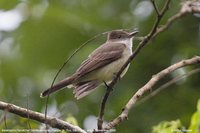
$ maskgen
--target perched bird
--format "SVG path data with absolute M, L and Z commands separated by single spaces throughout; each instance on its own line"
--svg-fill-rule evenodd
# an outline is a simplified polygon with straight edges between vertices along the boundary
M 139 31 L 128 32 L 121 30 L 115 30 L 110 32 L 109 32 L 107 37 L 107 41 L 91 53 L 86 60 L 82 62 L 80 66 L 76 71 L 75 73 L 61 81 L 56 84 L 50 88 L 41 93 L 41 97 L 44 97 L 48 95 L 65 87 L 73 88 L 73 93 L 75 94 L 75 98 L 79 99 L 87 95 L 93 91 L 100 85 L 104 83 L 104 82 L 107 83 L 111 82 L 114 77 L 118 72 L 130 56 L 131 56 L 132 52 L 132 40 L 134 37 L 138 32 Z M 127 66 L 127 67 L 120 76 L 121 78 L 127 71 L 129 66 Z

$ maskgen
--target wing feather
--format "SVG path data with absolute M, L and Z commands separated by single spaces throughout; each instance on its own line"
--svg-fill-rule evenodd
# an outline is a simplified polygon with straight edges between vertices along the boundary
M 122 43 L 110 43 L 108 44 L 106 43 L 101 46 L 102 47 L 97 48 L 94 52 L 89 55 L 87 59 L 83 62 L 79 68 L 78 70 L 77 68 L 76 74 L 80 76 L 81 77 L 95 70 L 105 66 L 118 59 L 121 57 L 125 47 L 126 47 L 126 45 Z

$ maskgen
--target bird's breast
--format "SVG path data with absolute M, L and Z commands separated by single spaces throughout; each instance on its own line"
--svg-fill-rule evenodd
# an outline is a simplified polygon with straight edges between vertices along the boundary
M 113 78 L 119 71 L 128 59 L 132 53 L 132 52 L 133 51 L 128 48 L 126 48 L 122 54 L 122 56 L 118 59 L 115 61 L 114 61 L 111 63 L 103 67 L 102 68 L 91 73 L 90 76 L 88 75 L 91 79 L 97 79 L 101 81 L 105 81 L 108 82 L 112 80 Z M 121 75 L 120 77 L 123 77 L 126 72 L 127 72 L 129 65 L 128 65 Z

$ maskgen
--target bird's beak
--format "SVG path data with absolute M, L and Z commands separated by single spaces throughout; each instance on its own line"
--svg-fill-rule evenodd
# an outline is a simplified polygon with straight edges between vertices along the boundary
M 129 34 L 129 37 L 133 37 L 134 36 L 138 33 L 140 32 L 136 30 L 132 32 Z

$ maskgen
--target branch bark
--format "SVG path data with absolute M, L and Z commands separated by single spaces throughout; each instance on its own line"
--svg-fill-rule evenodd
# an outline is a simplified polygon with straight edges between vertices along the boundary
M 116 75 L 116 76 L 108 86 L 105 94 L 101 103 L 100 114 L 104 114 L 106 103 L 111 91 L 116 83 L 117 83 L 118 79 L 119 78 L 121 74 L 127 66 L 127 65 L 131 63 L 136 56 L 141 50 L 144 46 L 148 44 L 148 42 L 158 35 L 160 33 L 164 31 L 169 27 L 170 27 L 173 22 L 189 13 L 200 13 L 200 0 L 196 0 L 188 1 L 183 2 L 182 5 L 181 10 L 175 15 L 168 19 L 168 20 L 165 25 L 158 28 L 161 20 L 164 15 L 168 9 L 170 4 L 171 0 L 168 0 L 166 1 L 164 6 L 160 12 L 158 10 L 155 4 L 154 0 L 151 0 L 153 5 L 155 9 L 157 14 L 157 18 L 155 22 L 153 27 L 149 33 L 145 36 L 143 38 L 136 49 L 135 49 L 133 53 L 127 61 Z M 103 115 L 99 115 L 98 121 L 97 126 L 98 124 L 98 129 L 102 129 L 103 117 Z
M 105 94 L 101 103 L 100 111 L 97 124 L 98 128 L 98 130 L 100 130 L 104 127 L 102 127 L 103 123 L 103 116 L 105 109 L 106 103 L 111 91 L 112 90 L 114 86 L 117 82 L 120 76 L 124 70 L 131 62 L 136 56 L 145 45 L 151 40 L 153 36 L 156 32 L 157 31 L 157 27 L 158 27 L 161 20 L 164 15 L 169 7 L 170 1 L 172 0 L 167 0 L 165 3 L 164 7 L 162 9 L 161 14 L 160 12 L 158 16 L 157 14 L 157 18 L 152 29 L 151 30 L 148 35 L 147 34 L 139 44 L 137 48 L 133 51 L 133 53 L 122 67 L 110 84 L 107 86 L 107 90 Z
M 167 20 L 166 24 L 157 29 L 157 31 L 153 36 L 153 38 L 159 34 L 160 33 L 164 31 L 170 27 L 175 21 L 187 15 L 187 14 L 194 13 L 200 13 L 200 0 L 190 0 L 192 1 L 187 1 L 183 3 L 182 2 L 182 6 L 179 12 L 171 17 Z
M 192 70 L 189 72 L 182 75 L 180 75 L 174 78 L 168 82 L 160 86 L 159 88 L 152 92 L 147 96 L 141 99 L 137 104 L 138 105 L 145 102 L 146 101 L 153 97 L 159 93 L 163 90 L 167 88 L 173 84 L 174 84 L 183 79 L 187 77 L 192 76 L 192 75 L 200 72 L 200 68 L 199 68 Z
M 13 104 L 7 103 L 0 101 L 0 108 L 1 110 L 5 110 L 11 113 L 18 115 L 22 117 L 31 119 L 39 122 L 48 124 L 49 125 L 54 128 L 56 128 L 61 130 L 65 130 L 71 132 L 83 133 L 87 133 L 87 132 L 80 128 L 81 127 L 75 126 L 69 123 L 54 117 L 48 116 L 47 115 L 45 120 L 45 115 L 41 113 L 30 110 L 28 110 L 25 108 L 20 107 Z
M 172 65 L 158 73 L 158 74 L 152 76 L 152 77 L 143 87 L 138 90 L 128 102 L 124 108 L 121 114 L 116 118 L 112 121 L 106 125 L 105 129 L 107 130 L 111 129 L 117 125 L 121 122 L 128 118 L 128 114 L 130 109 L 133 108 L 136 103 L 141 97 L 146 92 L 150 91 L 153 86 L 160 80 L 174 71 L 182 67 L 188 66 L 189 65 L 200 64 L 200 56 L 195 56 L 197 57 L 193 57 L 193 58 L 181 61 L 173 65 Z

